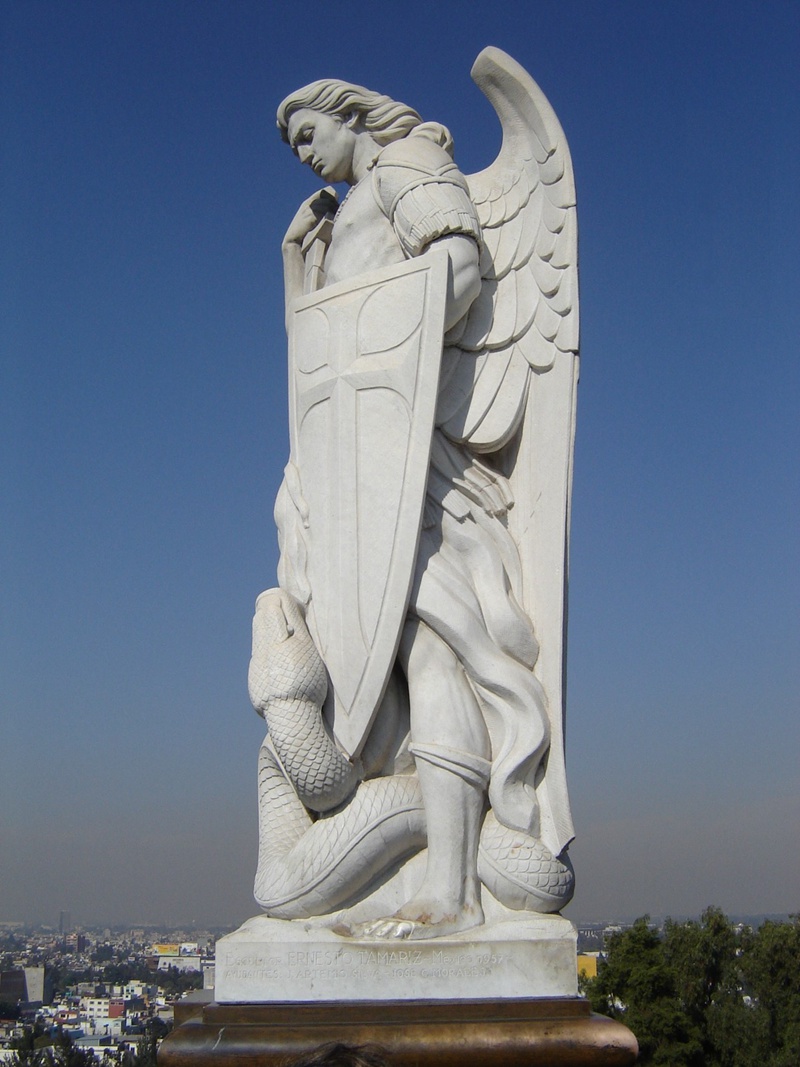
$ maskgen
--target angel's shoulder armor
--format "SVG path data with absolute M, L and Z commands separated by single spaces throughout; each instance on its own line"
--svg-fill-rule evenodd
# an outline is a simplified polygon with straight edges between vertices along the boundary
M 414 257 L 420 254 L 431 241 L 448 234 L 465 234 L 481 244 L 481 230 L 477 212 L 470 197 L 467 181 L 447 151 L 427 137 L 413 134 L 388 145 L 377 158 L 372 170 L 374 193 L 380 207 L 391 223 L 406 255 Z

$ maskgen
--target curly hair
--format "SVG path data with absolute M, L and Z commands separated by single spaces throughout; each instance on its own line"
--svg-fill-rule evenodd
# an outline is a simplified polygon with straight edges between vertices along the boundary
M 332 79 L 323 79 L 314 82 L 288 95 L 280 104 L 277 113 L 277 125 L 283 140 L 288 143 L 288 123 L 293 113 L 305 108 L 343 119 L 357 113 L 364 130 L 370 134 L 377 144 L 383 146 L 405 137 L 413 130 L 434 140 L 452 154 L 452 139 L 448 130 L 439 123 L 425 123 L 414 109 L 387 96 L 354 84 Z

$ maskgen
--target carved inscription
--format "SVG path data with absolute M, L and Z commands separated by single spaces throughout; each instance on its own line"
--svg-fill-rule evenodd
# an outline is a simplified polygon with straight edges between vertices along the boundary
M 490 978 L 505 961 L 505 955 L 493 946 L 477 944 L 464 946 L 464 951 L 450 947 L 446 949 L 431 946 L 395 948 L 358 947 L 273 948 L 268 952 L 241 954 L 227 951 L 217 965 L 226 981 L 301 982 L 325 982 L 345 979 L 374 982 L 404 980 L 479 979 Z

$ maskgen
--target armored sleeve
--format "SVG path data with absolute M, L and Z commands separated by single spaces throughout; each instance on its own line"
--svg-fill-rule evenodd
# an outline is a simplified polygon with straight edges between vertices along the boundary
M 471 200 L 466 180 L 448 153 L 425 137 L 413 135 L 387 146 L 378 158 L 373 169 L 374 191 L 379 204 L 392 225 L 406 255 L 410 257 L 418 256 L 431 241 L 448 234 L 463 234 L 473 238 L 481 247 L 481 230 L 476 210 Z

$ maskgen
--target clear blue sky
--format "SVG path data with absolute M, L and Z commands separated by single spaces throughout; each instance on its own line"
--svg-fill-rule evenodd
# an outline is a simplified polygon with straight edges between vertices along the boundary
M 274 131 L 274 108 L 285 93 L 317 77 L 340 76 L 391 94 L 452 128 L 461 169 L 471 172 L 491 163 L 499 143 L 497 119 L 468 76 L 473 57 L 489 42 L 507 50 L 533 74 L 555 107 L 571 144 L 579 192 L 583 349 L 574 504 L 567 758 L 577 827 L 575 918 L 696 912 L 712 901 L 731 911 L 783 912 L 800 908 L 800 733 L 798 709 L 798 444 L 800 4 L 633 2 L 376 3 L 156 2 L 5 0 L 1 6 L 0 379 L 2 627 L 0 769 L 0 919 L 141 920 L 239 922 L 255 911 L 250 895 L 255 861 L 255 761 L 262 728 L 246 697 L 253 598 L 274 581 L 277 549 L 270 511 L 287 453 L 285 356 L 279 242 L 297 205 L 315 186 Z

